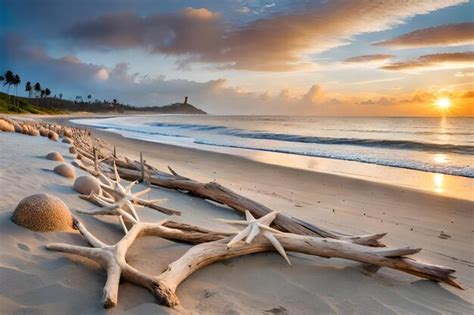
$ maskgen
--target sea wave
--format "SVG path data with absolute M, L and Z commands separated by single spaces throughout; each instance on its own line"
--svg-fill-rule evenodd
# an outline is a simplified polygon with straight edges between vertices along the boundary
M 128 137 L 149 141 L 159 136 L 181 138 L 178 143 L 186 142 L 201 145 L 234 148 L 290 154 L 352 161 L 431 172 L 474 178 L 474 169 L 470 163 L 459 162 L 454 165 L 431 163 L 421 158 L 416 160 L 400 156 L 399 153 L 386 155 L 361 153 L 351 149 L 335 150 L 329 147 L 317 146 L 307 146 L 287 147 L 277 142 L 331 145 L 369 147 L 387 149 L 434 153 L 453 153 L 470 156 L 474 154 L 474 146 L 466 145 L 443 144 L 402 140 L 373 139 L 325 137 L 308 136 L 280 133 L 273 133 L 258 131 L 253 131 L 216 125 L 171 123 L 151 123 L 144 125 L 126 125 L 94 121 L 85 123 L 96 128 L 107 129 L 114 132 L 126 133 Z M 252 139 L 267 140 L 266 145 L 259 142 L 237 141 L 222 136 L 238 137 L 244 139 Z M 269 146 L 269 141 L 277 141 Z M 75 121 L 79 123 L 84 123 L 84 121 Z
M 308 151 L 304 152 L 277 148 L 272 149 L 250 146 L 216 143 L 211 141 L 197 140 L 193 143 L 221 147 L 223 147 L 254 150 L 279 153 L 292 154 L 315 157 L 335 159 L 342 160 L 359 162 L 387 166 L 410 169 L 429 172 L 460 176 L 474 178 L 474 168 L 467 166 L 451 166 L 431 164 L 418 161 L 402 160 L 396 160 L 384 159 L 347 153 L 346 154 L 315 151 Z
M 453 153 L 474 155 L 474 146 L 464 145 L 459 145 L 440 143 L 434 143 L 404 140 L 369 139 L 359 138 L 347 138 L 325 137 L 297 135 L 292 134 L 251 131 L 235 128 L 230 128 L 223 126 L 191 124 L 159 123 L 151 123 L 150 126 L 193 130 L 196 131 L 211 131 L 216 132 L 222 135 L 226 135 L 250 139 L 271 140 L 289 142 L 316 144 L 339 145 L 350 145 L 368 147 L 373 147 L 404 150 L 429 151 L 439 153 Z

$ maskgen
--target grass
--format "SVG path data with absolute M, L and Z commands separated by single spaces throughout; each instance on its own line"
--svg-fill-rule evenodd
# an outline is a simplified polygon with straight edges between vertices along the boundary
M 14 102 L 18 104 L 13 105 L 14 101 L 14 97 L 5 93 L 0 93 L 0 113 L 17 114 L 25 114 L 29 113 L 34 114 L 59 114 L 63 113 L 63 112 L 53 108 L 43 108 L 34 105 L 30 103 L 27 99 L 20 97 L 16 98 Z

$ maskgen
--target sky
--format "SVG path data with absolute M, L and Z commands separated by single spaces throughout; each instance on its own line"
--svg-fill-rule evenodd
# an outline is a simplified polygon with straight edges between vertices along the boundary
M 87 0 L 77 1 L 55 0 L 0 0 L 0 73 L 10 69 L 21 76 L 23 85 L 26 81 L 36 82 L 67 99 L 90 95 L 95 99 L 116 99 L 121 103 L 142 106 L 164 105 L 183 100 L 186 95 L 192 104 L 214 114 L 313 115 L 332 116 L 474 116 L 474 2 L 462 0 L 400 0 L 354 1 L 304 0 L 300 1 L 252 0 L 191 1 L 179 0 Z M 451 106 L 445 110 L 436 105 L 440 99 L 449 99 Z

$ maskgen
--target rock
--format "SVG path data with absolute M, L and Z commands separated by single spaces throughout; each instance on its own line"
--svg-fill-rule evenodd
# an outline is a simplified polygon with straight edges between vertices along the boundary
M 64 139 L 63 137 L 62 143 L 73 144 L 73 140 L 67 137 L 65 137 Z
M 46 157 L 47 159 L 61 162 L 64 162 L 64 158 L 63 157 L 60 153 L 56 152 L 53 152 L 49 153 Z
M 83 176 L 77 177 L 74 183 L 74 189 L 78 192 L 84 195 L 88 195 L 92 192 L 99 194 L 101 190 L 100 185 L 100 183 L 98 179 L 90 175 L 87 175 Z
M 14 132 L 15 130 L 15 128 L 13 124 L 5 120 L 1 119 L 0 120 L 0 131 L 7 132 Z
M 41 127 L 40 130 L 40 135 L 44 137 L 47 137 L 50 131 L 51 130 Z
M 73 137 L 72 136 L 72 130 L 68 128 L 65 128 L 64 131 L 64 136 L 68 137 L 69 138 Z
M 19 133 L 23 133 L 23 131 L 22 127 L 18 124 L 14 124 L 14 126 L 15 132 Z
M 61 200 L 56 197 L 46 194 L 35 194 L 25 198 L 18 204 L 13 213 L 12 217 L 12 221 L 18 225 L 34 231 L 39 231 L 43 232 L 52 231 L 65 231 L 73 229 L 73 219 L 66 204 Z
M 75 176 L 75 168 L 68 164 L 62 164 L 60 165 L 59 165 L 54 168 L 54 172 L 65 177 L 72 178 L 76 177 Z
M 55 141 L 57 141 L 59 139 L 59 135 L 55 132 L 53 131 L 49 131 L 48 136 L 49 139 Z

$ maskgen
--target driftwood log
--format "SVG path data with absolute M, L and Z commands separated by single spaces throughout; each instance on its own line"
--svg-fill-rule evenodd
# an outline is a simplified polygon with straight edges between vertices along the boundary
M 163 172 L 146 163 L 131 160 L 127 158 L 123 159 L 114 159 L 112 154 L 106 157 L 102 156 L 104 163 L 113 164 L 117 166 L 117 171 L 121 178 L 131 181 L 142 181 L 142 169 L 147 169 L 143 172 L 148 173 L 148 180 L 150 184 L 169 189 L 183 191 L 195 196 L 213 201 L 227 206 L 243 214 L 247 210 L 251 212 L 255 217 L 261 217 L 269 213 L 275 211 L 262 204 L 238 194 L 216 182 L 201 183 L 180 175 L 169 166 L 170 173 Z M 357 243 L 370 246 L 384 246 L 377 240 L 367 240 L 364 236 L 357 236 L 349 235 L 320 227 L 300 219 L 291 217 L 279 212 L 274 223 L 275 227 L 283 231 L 304 235 L 317 235 L 323 237 L 346 240 L 352 240 Z M 91 168 L 83 165 L 78 165 L 83 169 L 97 176 L 98 172 Z M 87 157 L 80 160 L 91 165 L 97 164 Z M 111 167 L 102 169 L 104 172 L 108 172 L 112 177 L 115 176 Z
M 163 172 L 144 162 L 142 156 L 140 162 L 131 160 L 126 157 L 122 159 L 116 157 L 116 148 L 110 148 L 103 140 L 94 138 L 90 134 L 86 129 L 75 129 L 78 131 L 73 134 L 76 145 L 82 148 L 79 152 L 82 157 L 81 152 L 85 152 L 86 161 L 93 165 L 96 163 L 93 153 L 96 145 L 100 146 L 101 150 L 97 150 L 99 159 L 111 166 L 115 162 L 119 175 L 124 179 L 132 181 L 140 181 L 144 178 L 144 173 L 148 174 L 148 183 L 154 185 L 165 188 L 186 192 L 192 195 L 226 205 L 243 215 L 247 209 L 257 218 L 274 211 L 268 207 L 262 204 L 238 194 L 216 182 L 202 183 L 180 175 L 168 166 L 170 173 Z M 283 231 L 304 235 L 318 235 L 326 238 L 343 239 L 351 239 L 357 243 L 360 236 L 349 235 L 317 226 L 316 225 L 297 218 L 290 217 L 282 213 L 278 213 L 276 220 L 274 222 L 275 227 Z M 377 240 L 370 241 L 361 240 L 360 244 L 371 246 L 384 246 Z M 96 171 L 82 166 L 80 167 L 96 176 L 98 175 Z M 111 168 L 107 172 L 113 176 Z M 103 154 L 100 152 L 108 152 Z
M 79 255 L 92 259 L 101 265 L 107 271 L 107 279 L 104 289 L 102 300 L 104 307 L 108 308 L 114 306 L 117 302 L 118 291 L 120 278 L 149 290 L 157 299 L 158 303 L 171 307 L 179 305 L 179 300 L 176 294 L 177 287 L 195 271 L 215 262 L 248 254 L 274 250 L 272 244 L 263 237 L 257 237 L 254 242 L 248 244 L 242 241 L 236 246 L 229 248 L 226 243 L 232 238 L 228 234 L 210 231 L 201 228 L 175 222 L 162 221 L 153 223 L 137 222 L 119 242 L 113 245 L 108 245 L 99 240 L 75 218 L 74 223 L 84 237 L 93 248 L 66 244 L 47 244 L 48 249 Z M 315 236 L 306 236 L 287 233 L 282 233 L 274 235 L 285 249 L 289 251 L 330 258 L 335 257 L 358 261 L 363 263 L 381 267 L 386 267 L 401 271 L 423 278 L 445 283 L 460 288 L 453 275 L 455 271 L 451 269 L 419 262 L 406 257 L 419 252 L 420 248 L 385 248 L 369 247 L 345 241 L 323 238 Z M 170 264 L 166 270 L 157 276 L 149 275 L 139 271 L 129 265 L 126 260 L 126 254 L 128 249 L 136 239 L 142 236 L 156 236 L 177 241 L 198 244 L 187 251 L 182 257 Z
M 269 213 L 275 211 L 262 204 L 238 194 L 216 182 L 202 183 L 193 180 L 180 175 L 169 167 L 170 173 L 166 173 L 158 170 L 146 164 L 150 175 L 149 178 L 151 184 L 161 187 L 190 193 L 191 195 L 210 200 L 227 206 L 243 214 L 247 210 L 251 212 L 255 217 L 261 217 Z M 344 240 L 346 239 L 353 240 L 357 244 L 360 238 L 360 244 L 371 246 L 382 246 L 377 240 L 371 240 L 370 242 L 359 236 L 353 236 L 323 228 L 296 218 L 291 217 L 279 212 L 274 223 L 275 227 L 280 230 L 302 235 L 315 235 L 327 238 L 340 239 Z M 138 180 L 141 178 L 140 163 L 128 160 L 117 163 L 117 168 L 121 177 L 127 180 Z

